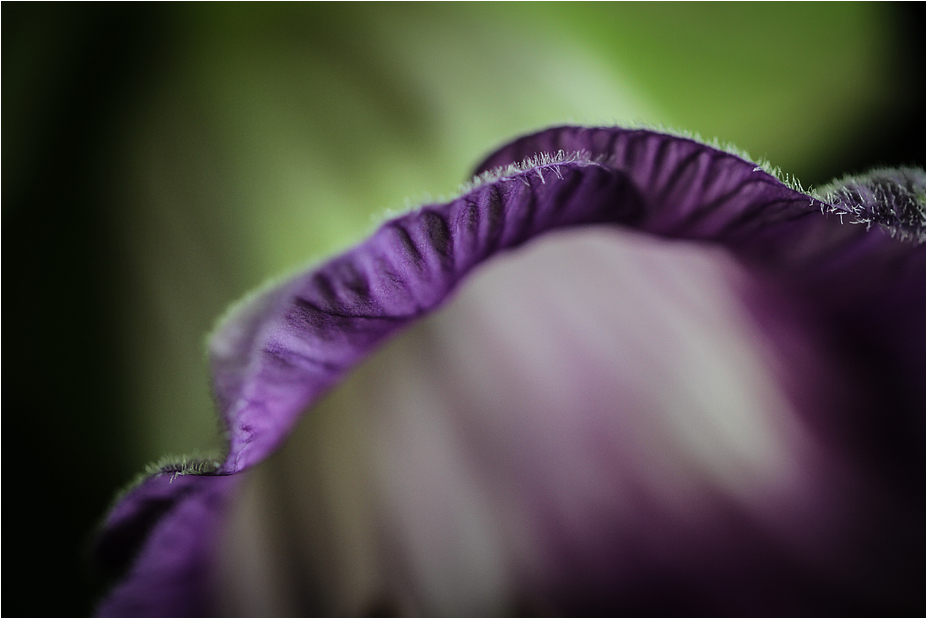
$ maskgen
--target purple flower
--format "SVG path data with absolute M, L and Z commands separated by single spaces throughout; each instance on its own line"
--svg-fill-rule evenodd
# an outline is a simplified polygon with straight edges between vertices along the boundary
M 751 161 L 690 139 L 640 129 L 558 127 L 518 139 L 487 158 L 471 188 L 447 203 L 431 205 L 384 223 L 367 241 L 244 302 L 210 340 L 215 396 L 230 444 L 222 463 L 164 466 L 124 495 L 106 519 L 97 549 L 104 564 L 128 571 L 99 608 L 103 615 L 298 614 L 789 614 L 922 612 L 922 484 L 925 334 L 924 171 L 885 170 L 841 181 L 818 194 L 790 186 Z

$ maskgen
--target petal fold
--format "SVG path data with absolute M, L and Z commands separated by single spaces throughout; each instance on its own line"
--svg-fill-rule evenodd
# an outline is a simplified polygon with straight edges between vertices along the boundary
M 865 376 L 868 391 L 856 411 L 861 417 L 878 406 L 880 390 L 888 389 L 898 427 L 906 426 L 913 405 L 923 411 L 924 251 L 924 171 L 883 171 L 832 187 L 824 200 L 791 188 L 753 162 L 687 138 L 647 131 L 616 128 L 557 127 L 515 140 L 489 156 L 477 169 L 479 176 L 465 193 L 447 203 L 430 205 L 387 222 L 358 246 L 250 299 L 232 312 L 211 338 L 210 353 L 217 407 L 228 433 L 229 451 L 216 476 L 154 476 L 128 494 L 112 513 L 103 540 L 147 536 L 128 576 L 102 607 L 104 614 L 196 614 L 204 611 L 211 540 L 207 533 L 216 525 L 236 486 L 236 475 L 266 459 L 285 440 L 303 413 L 386 338 L 445 303 L 470 272 L 483 262 L 551 230 L 586 225 L 616 225 L 644 234 L 713 244 L 729 252 L 763 283 L 762 290 L 789 298 L 788 309 L 819 330 L 822 345 L 844 350 L 848 366 Z M 897 436 L 892 434 L 872 454 L 881 454 Z M 757 304 L 756 315 L 772 311 L 772 305 Z M 890 361 L 874 369 L 871 358 Z

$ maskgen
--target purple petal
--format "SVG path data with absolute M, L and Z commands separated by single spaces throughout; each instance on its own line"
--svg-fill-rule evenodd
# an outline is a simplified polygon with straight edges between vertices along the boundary
M 835 400 L 821 397 L 822 385 L 808 386 L 796 372 L 785 372 L 785 389 L 810 419 L 824 429 L 849 428 L 836 442 L 858 448 L 862 458 L 884 472 L 894 472 L 905 458 L 882 458 L 913 424 L 911 411 L 923 410 L 924 252 L 908 238 L 923 239 L 923 176 L 905 173 L 906 191 L 885 188 L 892 177 L 884 175 L 869 183 L 846 183 L 830 204 L 790 188 L 752 163 L 691 140 L 645 131 L 564 127 L 548 130 L 513 142 L 488 158 L 479 170 L 502 169 L 453 202 L 427 207 L 389 222 L 358 247 L 259 296 L 242 306 L 212 338 L 215 397 L 229 433 L 230 449 L 220 473 L 235 474 L 262 461 L 282 443 L 304 411 L 385 338 L 439 306 L 480 262 L 553 229 L 592 224 L 616 224 L 656 236 L 710 242 L 728 250 L 750 274 L 752 293 L 743 295 L 758 323 L 775 335 L 787 316 L 790 325 L 777 351 L 828 350 L 828 354 L 797 357 L 797 367 L 814 370 L 814 362 L 840 360 L 841 368 L 854 376 L 845 400 L 848 421 L 826 417 Z M 155 476 L 127 496 L 113 513 L 110 530 L 144 530 L 139 522 L 156 521 L 128 577 L 103 608 L 127 613 L 192 614 L 203 609 L 189 604 L 207 599 L 205 579 L 169 576 L 164 570 L 183 575 L 201 574 L 212 557 L 209 539 L 196 532 L 215 528 L 235 477 L 183 477 L 165 489 L 163 476 Z M 888 407 L 885 436 L 871 437 L 872 412 Z M 916 197 L 900 207 L 900 198 Z M 859 194 L 862 206 L 850 200 Z
M 228 501 L 240 479 L 229 476 L 176 475 L 170 472 L 154 475 L 129 492 L 112 511 L 104 524 L 104 533 L 98 544 L 98 555 L 101 561 L 115 568 L 127 558 L 112 555 L 135 551 L 132 566 L 122 580 L 109 594 L 98 609 L 98 616 L 115 617 L 140 616 L 207 616 L 212 613 L 213 601 L 208 592 L 213 588 L 214 556 L 213 550 L 222 533 L 218 526 L 222 521 Z
M 835 262 L 855 259 L 923 262 L 923 255 L 878 233 L 840 224 L 842 207 L 826 204 L 791 189 L 752 163 L 694 141 L 646 131 L 562 128 L 523 138 L 502 149 L 481 167 L 504 166 L 541 153 L 568 153 L 572 161 L 534 165 L 480 186 L 449 204 L 430 206 L 385 224 L 372 238 L 351 251 L 252 302 L 214 336 L 212 350 L 217 398 L 230 433 L 231 448 L 223 470 L 233 473 L 261 460 L 280 443 L 307 406 L 384 337 L 439 305 L 474 266 L 487 257 L 516 246 L 552 228 L 595 223 L 621 224 L 662 236 L 713 241 L 758 264 L 806 280 L 808 288 L 817 288 Z M 866 287 L 850 264 L 843 266 L 854 287 Z M 865 272 L 881 274 L 885 265 L 869 265 Z
M 862 177 L 849 177 L 824 189 L 824 199 L 838 209 L 850 213 L 856 222 L 881 225 L 904 238 L 911 238 L 923 243 L 925 231 L 923 197 L 925 193 L 925 178 L 923 170 L 910 168 L 876 170 Z

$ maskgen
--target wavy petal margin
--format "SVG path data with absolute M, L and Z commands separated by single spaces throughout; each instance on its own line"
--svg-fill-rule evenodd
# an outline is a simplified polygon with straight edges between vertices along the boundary
M 104 524 L 99 547 L 104 562 L 117 568 L 132 563 L 127 576 L 100 606 L 101 615 L 191 615 L 208 613 L 211 538 L 241 472 L 262 461 L 281 444 L 303 413 L 386 338 L 443 304 L 476 265 L 553 229 L 589 225 L 616 225 L 667 239 L 690 239 L 724 247 L 779 293 L 799 300 L 805 320 L 858 365 L 863 381 L 858 409 L 888 411 L 884 441 L 868 455 L 875 465 L 897 472 L 905 460 L 891 455 L 899 440 L 911 442 L 909 412 L 923 409 L 924 343 L 924 172 L 915 170 L 884 171 L 833 185 L 825 200 L 793 189 L 753 162 L 694 140 L 650 131 L 609 128 L 557 127 L 516 140 L 496 151 L 477 170 L 481 175 L 467 192 L 447 203 L 431 205 L 384 223 L 370 238 L 349 251 L 254 298 L 236 310 L 214 334 L 210 347 L 216 402 L 229 436 L 229 451 L 223 463 L 212 474 L 180 475 L 168 469 L 152 475 L 121 499 Z M 887 366 L 871 359 L 898 361 Z M 140 548 L 135 555 L 119 548 Z

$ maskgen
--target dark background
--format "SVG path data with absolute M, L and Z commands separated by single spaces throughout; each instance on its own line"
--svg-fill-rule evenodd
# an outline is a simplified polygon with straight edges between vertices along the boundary
M 126 244 L 116 216 L 124 207 L 112 185 L 125 182 L 108 171 L 119 169 L 118 136 L 146 96 L 149 80 L 182 59 L 185 50 L 176 13 L 187 9 L 178 5 L 2 4 L 3 130 L 3 376 L 3 611 L 4 616 L 88 615 L 106 583 L 86 559 L 90 533 L 116 492 L 139 471 L 138 457 L 130 447 L 133 418 L 126 346 L 114 308 L 120 308 L 135 278 L 126 258 Z M 924 3 L 880 5 L 892 27 L 891 57 L 883 64 L 893 86 L 888 107 L 858 123 L 846 147 L 827 159 L 790 172 L 818 187 L 833 177 L 879 165 L 923 164 L 925 148 Z

